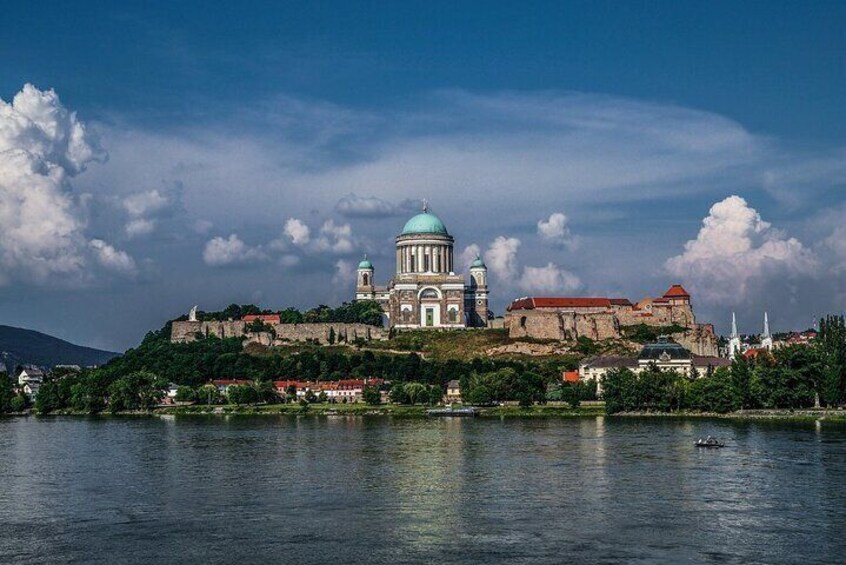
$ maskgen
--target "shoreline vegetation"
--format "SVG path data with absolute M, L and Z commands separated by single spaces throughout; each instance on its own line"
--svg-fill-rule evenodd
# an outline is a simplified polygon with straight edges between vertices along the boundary
M 425 419 L 432 405 L 406 405 L 388 404 L 372 405 L 357 403 L 353 404 L 312 404 L 305 408 L 297 404 L 233 405 L 175 405 L 161 406 L 146 410 L 132 410 L 102 413 L 94 415 L 84 411 L 60 410 L 45 414 L 29 411 L 4 414 L 8 417 L 26 417 L 47 418 L 58 416 L 107 418 L 111 417 L 242 416 L 350 417 L 389 417 L 409 419 Z M 675 419 L 714 419 L 744 421 L 827 422 L 846 424 L 846 409 L 801 409 L 797 410 L 775 409 L 745 410 L 726 413 L 690 411 L 656 412 L 652 411 L 637 411 L 606 414 L 604 403 L 598 402 L 591 405 L 582 405 L 576 408 L 565 405 L 538 405 L 523 407 L 517 405 L 474 407 L 478 418 L 518 419 L 593 418 L 600 416 L 613 419 L 618 418 Z
M 425 416 L 426 409 L 457 400 L 456 387 L 462 404 L 477 407 L 480 417 L 571 417 L 605 415 L 712 417 L 751 419 L 841 419 L 846 402 L 846 322 L 841 315 L 822 318 L 818 335 L 808 344 L 784 344 L 769 350 L 755 350 L 753 356 L 736 355 L 730 367 L 719 367 L 698 378 L 653 363 L 636 369 L 615 368 L 598 379 L 569 380 L 565 378 L 581 361 L 599 353 L 600 345 L 580 337 L 568 352 L 557 355 L 493 355 L 490 348 L 509 339 L 505 330 L 475 330 L 471 332 L 401 332 L 380 343 L 387 351 L 377 351 L 376 344 L 301 343 L 270 347 L 244 343 L 238 338 L 201 337 L 187 343 L 171 342 L 171 323 L 145 337 L 140 345 L 101 367 L 90 369 L 56 368 L 27 393 L 23 381 L 14 386 L 10 378 L 0 378 L 0 413 L 112 414 L 293 414 Z M 337 383 L 354 379 L 361 388 L 355 403 L 327 394 L 321 383 Z M 163 407 L 165 396 L 177 403 L 175 407 Z M 339 310 L 351 316 L 348 304 Z M 250 308 L 233 306 L 239 313 Z

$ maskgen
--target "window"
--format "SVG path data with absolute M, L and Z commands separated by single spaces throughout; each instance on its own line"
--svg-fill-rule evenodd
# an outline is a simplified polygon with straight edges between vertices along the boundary
M 448 318 L 451 323 L 455 323 L 457 322 L 458 314 L 458 310 L 456 309 L 449 309 L 448 314 Z
M 520 326 L 521 328 L 525 328 L 526 326 L 527 318 L 528 317 L 524 316 L 520 318 Z
M 364 286 L 368 286 L 369 284 L 369 275 L 367 274 L 363 274 L 363 284 Z
M 421 292 L 420 297 L 422 299 L 439 299 L 439 294 L 435 289 L 431 288 L 426 288 Z

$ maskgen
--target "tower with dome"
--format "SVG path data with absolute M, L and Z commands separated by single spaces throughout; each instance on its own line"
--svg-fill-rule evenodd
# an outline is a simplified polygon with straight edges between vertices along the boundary
M 487 269 L 482 259 L 478 256 L 470 267 L 470 279 L 468 284 L 463 273 L 456 273 L 454 258 L 454 240 L 439 217 L 431 212 L 424 202 L 423 211 L 408 220 L 396 241 L 396 272 L 386 286 L 375 286 L 373 264 L 365 257 L 357 268 L 356 300 L 375 300 L 382 305 L 392 328 L 429 328 L 456 329 L 468 327 L 486 327 L 488 322 L 488 302 Z

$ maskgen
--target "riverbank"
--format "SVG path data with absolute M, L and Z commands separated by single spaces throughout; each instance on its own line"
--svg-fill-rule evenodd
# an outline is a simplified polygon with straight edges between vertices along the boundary
M 846 423 L 846 410 L 809 409 L 805 410 L 747 410 L 724 414 L 705 412 L 629 412 L 606 415 L 603 404 L 598 402 L 580 406 L 574 409 L 566 405 L 537 405 L 527 408 L 511 405 L 488 407 L 476 407 L 478 418 L 576 418 L 605 416 L 611 418 L 647 418 L 670 419 L 685 418 L 720 419 L 744 421 L 788 421 L 805 422 L 820 421 Z M 103 412 L 101 416 L 150 416 L 231 415 L 280 415 L 325 417 L 340 416 L 365 417 L 426 418 L 429 406 L 417 405 L 413 406 L 386 404 L 374 406 L 358 403 L 354 404 L 312 404 L 305 408 L 297 404 L 245 405 L 196 405 L 164 406 L 148 411 L 124 411 L 115 413 Z M 65 410 L 50 414 L 68 416 L 88 416 L 88 413 Z M 5 416 L 40 416 L 33 411 L 18 413 Z

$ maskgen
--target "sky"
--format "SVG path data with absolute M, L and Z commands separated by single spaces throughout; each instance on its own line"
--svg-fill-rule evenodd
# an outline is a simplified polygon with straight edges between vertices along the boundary
M 0 38 L 0 324 L 37 329 L 80 344 L 122 351 L 196 304 L 210 311 L 234 302 L 276 308 L 337 304 L 354 296 L 355 265 L 366 252 L 375 265 L 377 283 L 387 283 L 394 266 L 394 239 L 425 197 L 456 239 L 456 263 L 468 264 L 479 252 L 490 268 L 492 310 L 501 315 L 512 299 L 529 295 L 623 296 L 637 301 L 681 282 L 692 294 L 697 317 L 727 333 L 733 311 L 743 332 L 758 333 L 767 310 L 773 331 L 806 329 L 816 317 L 846 310 L 846 33 L 846 4 L 839 2 L 384 2 L 178 2 L 11 2 L 4 3 Z

